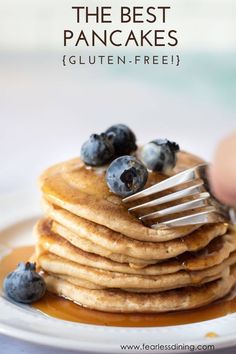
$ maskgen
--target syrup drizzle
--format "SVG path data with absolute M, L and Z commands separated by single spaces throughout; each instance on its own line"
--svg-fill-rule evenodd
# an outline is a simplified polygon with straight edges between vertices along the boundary
M 82 307 L 70 301 L 47 292 L 43 298 L 32 305 L 34 308 L 50 316 L 69 321 L 97 325 L 128 327 L 144 327 L 167 326 L 171 326 L 199 322 L 204 321 L 224 316 L 228 314 L 236 312 L 236 297 L 206 306 L 199 309 L 177 312 L 172 312 L 164 314 L 115 314 L 91 310 Z M 33 253 L 34 249 L 31 245 L 26 247 L 20 247 L 15 249 L 0 261 L 0 286 L 1 286 L 6 275 L 10 272 L 14 270 L 20 261 L 27 261 Z

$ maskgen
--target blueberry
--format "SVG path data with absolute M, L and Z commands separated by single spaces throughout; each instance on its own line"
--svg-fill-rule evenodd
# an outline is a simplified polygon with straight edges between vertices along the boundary
M 16 270 L 7 275 L 7 276 L 4 280 L 4 290 L 7 296 L 17 302 L 24 303 L 31 303 L 36 301 L 43 297 L 46 290 L 46 285 L 44 280 L 36 271 L 36 264 L 28 262 L 26 263 L 21 262 L 18 266 Z
M 129 156 L 123 156 L 116 159 L 111 163 L 107 171 L 106 176 L 106 180 L 109 187 L 112 192 L 121 196 L 125 197 L 135 193 L 142 189 L 146 182 L 148 177 L 148 172 L 146 168 L 140 161 L 133 157 L 128 155 Z
M 176 152 L 179 151 L 179 145 L 166 139 L 157 139 L 143 146 L 141 150 L 141 158 L 142 162 L 146 165 L 148 169 L 153 171 L 165 173 L 169 170 L 174 168 L 176 163 Z
M 136 150 L 137 149 L 136 142 L 136 138 L 134 134 L 130 129 L 130 128 L 123 124 L 116 124 L 118 125 L 114 125 L 107 129 L 105 133 L 113 138 L 113 142 L 115 150 L 116 156 L 127 155 Z
M 81 152 L 81 157 L 85 164 L 92 166 L 100 166 L 104 165 L 112 160 L 115 154 L 113 145 L 112 141 L 112 137 L 107 136 L 107 135 L 103 133 L 99 135 L 95 134 L 91 135 L 89 139 L 82 145 Z

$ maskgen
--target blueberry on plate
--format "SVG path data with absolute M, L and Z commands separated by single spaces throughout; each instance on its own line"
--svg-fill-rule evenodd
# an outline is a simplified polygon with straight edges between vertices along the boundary
M 36 267 L 35 263 L 31 263 L 29 262 L 25 263 L 21 262 L 18 266 L 16 270 L 7 275 L 7 276 L 4 280 L 4 285 L 3 283 L 4 290 L 7 296 L 17 302 L 23 303 L 27 304 L 32 303 L 42 298 L 45 293 L 46 289 L 46 285 L 44 280 L 36 271 Z
M 107 136 L 107 135 L 103 133 L 99 135 L 95 134 L 91 135 L 89 139 L 82 145 L 81 150 L 81 157 L 84 162 L 86 165 L 95 166 L 100 166 L 104 165 L 109 162 L 113 159 L 115 154 L 114 149 L 114 147 L 112 141 L 112 137 Z
M 123 124 L 117 124 L 112 126 L 106 130 L 105 134 L 110 137 L 113 138 L 113 143 L 115 150 L 115 152 L 116 156 L 127 155 L 136 150 L 137 148 L 136 142 L 136 138 L 134 134 L 130 129 L 129 127 Z
M 141 159 L 148 169 L 153 171 L 165 173 L 169 170 L 174 168 L 176 164 L 176 154 L 179 150 L 179 145 L 166 139 L 157 139 L 144 145 L 141 151 Z
M 106 175 L 106 179 L 108 186 L 112 192 L 120 196 L 125 197 L 133 194 L 139 191 L 143 188 L 146 183 L 148 176 L 148 172 L 146 168 L 140 161 L 133 157 L 128 155 L 129 156 L 123 156 L 116 159 L 111 163 L 107 171 Z

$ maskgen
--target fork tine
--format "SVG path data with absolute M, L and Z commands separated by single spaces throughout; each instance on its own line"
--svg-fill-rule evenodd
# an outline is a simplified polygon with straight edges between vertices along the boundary
M 124 204 L 125 203 L 132 202 L 137 200 L 140 198 L 148 196 L 152 194 L 160 192 L 165 190 L 179 185 L 186 182 L 189 182 L 195 179 L 197 175 L 198 170 L 201 169 L 207 165 L 205 164 L 197 166 L 196 166 L 166 179 L 166 180 L 160 182 L 150 187 L 123 199 Z
M 139 210 L 143 208 L 151 207 L 155 206 L 169 202 L 176 201 L 174 200 L 180 199 L 184 197 L 193 196 L 197 194 L 200 194 L 200 188 L 203 184 L 203 181 L 200 181 L 197 185 L 191 186 L 184 189 L 167 195 L 156 199 L 152 201 L 148 202 L 132 207 L 128 209 L 130 212 Z
M 178 205 L 166 208 L 159 211 L 153 212 L 143 216 L 140 216 L 139 219 L 145 222 L 145 221 L 150 220 L 154 218 L 157 218 L 177 213 L 184 211 L 186 211 L 201 207 L 206 206 L 206 201 L 210 196 L 209 192 L 205 192 L 200 194 L 198 199 L 179 204 Z
M 166 221 L 164 221 L 160 223 L 156 223 L 152 225 L 151 224 L 151 228 L 157 229 L 164 225 L 171 227 L 177 227 L 189 225 L 203 224 L 210 223 L 224 222 L 226 218 L 224 218 L 218 214 L 212 209 L 213 210 L 208 210 L 194 214 L 185 216 L 178 218 Z

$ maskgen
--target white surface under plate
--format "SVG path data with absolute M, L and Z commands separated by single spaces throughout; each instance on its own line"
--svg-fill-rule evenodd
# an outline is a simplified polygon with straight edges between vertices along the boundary
M 122 350 L 120 346 L 127 344 L 144 345 L 166 344 L 205 345 L 213 344 L 217 348 L 224 348 L 232 346 L 236 344 L 236 314 L 232 314 L 218 319 L 198 323 L 168 327 L 142 328 L 126 328 L 86 325 L 70 322 L 60 320 L 46 316 L 28 306 L 23 306 L 9 302 L 0 292 L 0 333 L 35 343 L 68 349 L 73 349 L 83 351 L 102 353 L 114 353 L 129 352 L 137 353 L 137 350 Z M 13 247 L 21 245 L 28 245 L 33 243 L 32 228 L 39 212 L 35 198 L 32 198 L 30 192 L 23 192 L 8 197 L 0 198 L 0 257 L 7 253 Z M 215 338 L 206 338 L 205 336 L 209 331 L 218 333 L 219 337 Z M 153 352 L 157 353 L 162 351 L 153 350 L 149 352 Z M 138 350 L 143 353 L 148 352 L 144 350 Z

